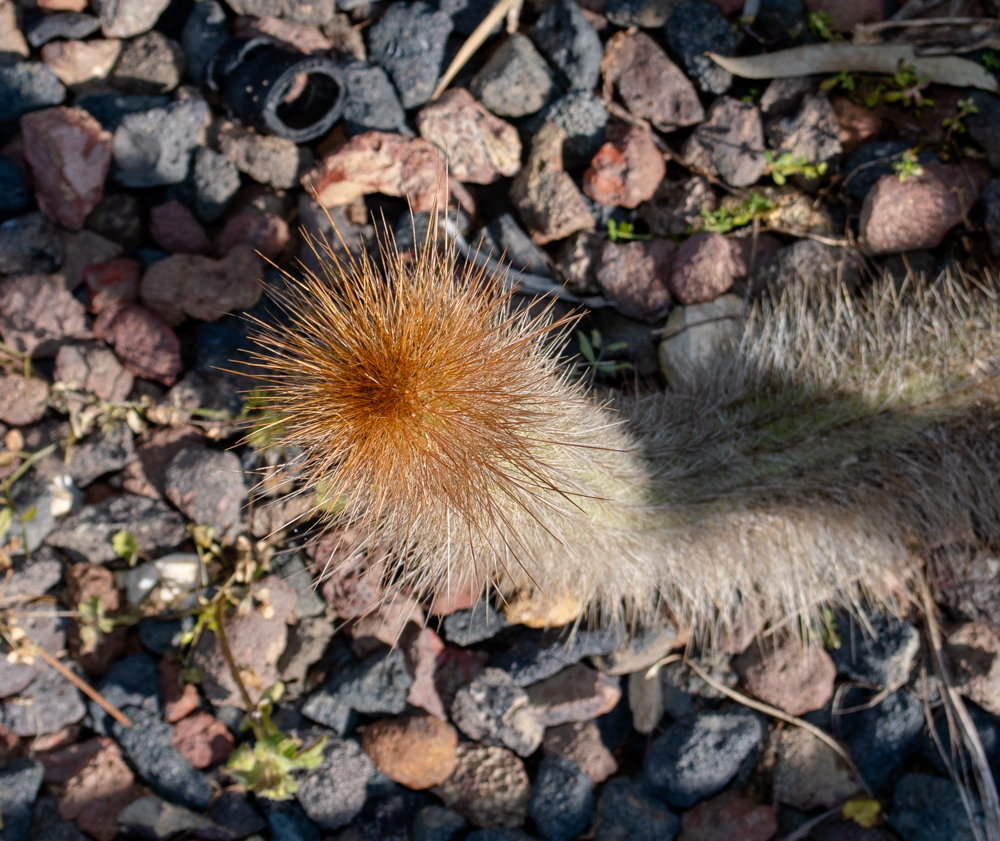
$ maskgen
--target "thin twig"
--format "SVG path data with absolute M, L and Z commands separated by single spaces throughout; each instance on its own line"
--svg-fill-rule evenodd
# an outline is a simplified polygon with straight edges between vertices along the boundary
M 519 0 L 501 0 L 475 29 L 463 44 L 440 80 L 429 100 L 433 102 L 440 96 L 463 67 L 487 39 L 492 31 L 515 5 L 519 4 Z
M 52 655 L 33 642 L 20 644 L 28 654 L 36 654 L 82 692 L 94 701 L 105 711 L 124 727 L 131 727 L 132 723 L 128 717 L 108 701 L 95 689 L 89 684 L 71 671 Z
M 225 620 L 224 616 L 227 603 L 226 598 L 220 598 L 216 606 L 216 635 L 224 657 L 228 665 L 233 678 L 238 688 L 245 705 L 247 714 L 253 722 L 253 713 L 256 706 L 252 700 L 242 678 L 239 667 L 230 646 L 225 628 Z M 254 726 L 255 735 L 259 736 Z
M 689 659 L 685 664 L 710 686 L 736 702 L 770 716 L 802 728 L 809 732 L 829 746 L 848 766 L 860 786 L 868 796 L 872 797 L 872 791 L 853 762 L 848 751 L 827 733 L 818 727 L 768 704 L 758 701 L 730 688 L 710 676 Z

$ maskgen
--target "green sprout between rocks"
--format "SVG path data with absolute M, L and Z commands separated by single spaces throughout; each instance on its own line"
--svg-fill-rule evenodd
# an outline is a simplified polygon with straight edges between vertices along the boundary
M 915 67 L 907 64 L 901 58 L 897 71 L 883 82 L 880 82 L 866 98 L 865 103 L 868 108 L 873 108 L 882 101 L 888 104 L 900 103 L 905 107 L 912 107 L 918 115 L 924 107 L 933 106 L 934 101 L 924 96 L 923 91 L 930 85 L 928 75 L 918 76 Z
M 805 156 L 795 158 L 791 152 L 784 152 L 776 157 L 771 150 L 765 150 L 764 155 L 766 163 L 764 174 L 770 175 L 776 185 L 781 186 L 787 182 L 788 178 L 799 175 L 809 180 L 817 179 L 826 173 L 828 166 L 826 162 L 810 163 Z
M 918 159 L 916 149 L 908 149 L 903 152 L 899 160 L 895 161 L 892 165 L 899 181 L 904 183 L 912 177 L 920 177 L 923 173 L 923 168 Z
M 828 11 L 809 12 L 807 23 L 809 31 L 817 38 L 823 41 L 830 42 L 838 39 L 838 35 L 833 29 L 832 18 Z
M 947 117 L 942 120 L 942 127 L 947 131 L 944 139 L 945 143 L 949 142 L 954 134 L 963 134 L 967 132 L 967 128 L 964 121 L 967 117 L 979 113 L 979 109 L 971 99 L 967 98 L 958 101 L 956 114 L 950 117 Z
M 651 234 L 636 233 L 634 224 L 629 222 L 619 222 L 610 218 L 607 222 L 607 234 L 610 242 L 615 243 L 626 241 L 650 240 L 653 238 Z
M 823 81 L 820 86 L 820 90 L 824 92 L 830 92 L 838 88 L 850 94 L 854 94 L 857 88 L 857 81 L 854 75 L 848 71 L 841 71 L 840 73 Z
M 984 68 L 987 72 L 993 73 L 1000 70 L 1000 60 L 994 51 L 989 51 L 984 53 L 981 60 Z
M 755 190 L 750 196 L 734 208 L 724 206 L 712 211 L 702 208 L 700 212 L 704 222 L 702 229 L 706 231 L 725 234 L 736 228 L 745 226 L 773 207 L 773 203 Z
M 597 374 L 614 375 L 633 369 L 632 363 L 625 361 L 608 360 L 607 355 L 627 350 L 628 346 L 627 342 L 615 342 L 605 345 L 598 329 L 591 329 L 589 337 L 582 331 L 576 331 L 581 354 L 584 358 L 592 379 Z

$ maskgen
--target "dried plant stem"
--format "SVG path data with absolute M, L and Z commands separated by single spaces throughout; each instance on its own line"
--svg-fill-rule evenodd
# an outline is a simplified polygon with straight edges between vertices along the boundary
M 730 688 L 710 676 L 696 664 L 689 660 L 685 663 L 700 678 L 713 688 L 742 705 L 806 730 L 831 748 L 848 766 L 860 786 L 868 796 L 872 797 L 872 791 L 853 762 L 848 751 L 826 732 L 812 724 L 768 704 L 758 701 Z
M 221 650 L 240 693 L 256 736 L 262 738 L 258 730 L 253 714 L 256 705 L 251 698 L 242 678 L 240 668 L 231 649 L 225 625 L 225 611 L 227 604 L 226 598 L 220 598 L 216 605 L 215 616 L 215 631 Z
M 55 657 L 34 643 L 21 643 L 22 647 L 31 655 L 37 655 L 78 689 L 94 701 L 105 711 L 124 727 L 131 727 L 132 723 L 128 717 L 103 697 L 97 690 L 66 667 Z
M 463 67 L 487 39 L 494 28 L 508 13 L 520 5 L 523 0 L 501 0 L 475 29 L 463 44 L 445 72 L 429 100 L 434 101 L 440 96 Z

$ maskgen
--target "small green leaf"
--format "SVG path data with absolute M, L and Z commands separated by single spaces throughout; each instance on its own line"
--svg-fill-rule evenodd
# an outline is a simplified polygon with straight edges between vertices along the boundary
M 13 522 L 14 510 L 8 506 L 0 510 L 0 541 L 4 540 Z
M 582 331 L 578 331 L 577 336 L 581 352 L 585 359 L 592 364 L 596 361 L 596 355 L 590 341 Z
M 131 563 L 135 558 L 139 550 L 137 540 L 133 534 L 126 530 L 120 530 L 112 536 L 112 547 L 118 557 L 128 561 Z
M 33 505 L 19 515 L 19 518 L 22 523 L 28 523 L 33 521 L 37 514 L 37 505 Z

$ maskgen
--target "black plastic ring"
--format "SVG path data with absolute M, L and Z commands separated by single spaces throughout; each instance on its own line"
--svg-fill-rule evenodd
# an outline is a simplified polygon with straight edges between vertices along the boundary
M 248 39 L 232 39 L 211 59 L 205 74 L 206 85 L 240 121 L 261 131 L 298 142 L 313 140 L 327 132 L 342 115 L 346 101 L 346 79 L 340 67 L 329 58 L 304 54 L 283 49 L 264 36 Z

